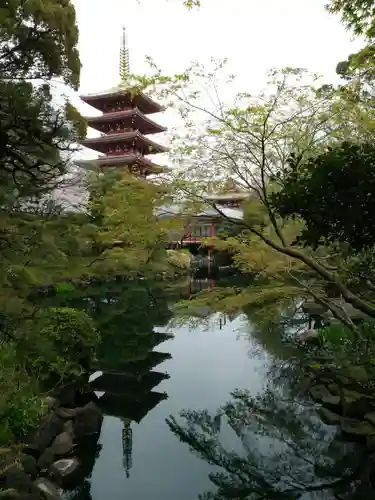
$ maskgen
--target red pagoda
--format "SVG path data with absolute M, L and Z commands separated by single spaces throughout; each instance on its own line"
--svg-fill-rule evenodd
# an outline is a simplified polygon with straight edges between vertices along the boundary
M 149 139 L 147 135 L 166 131 L 166 128 L 158 124 L 147 116 L 151 114 L 163 111 L 163 107 L 158 104 L 145 94 L 133 88 L 129 83 L 129 52 L 127 46 L 125 28 L 123 34 L 122 47 L 120 53 L 120 85 L 110 90 L 94 94 L 82 95 L 81 99 L 103 114 L 86 118 L 88 126 L 100 132 L 100 136 L 83 140 L 80 144 L 102 154 L 97 159 L 80 161 L 81 166 L 97 166 L 102 171 L 108 167 L 126 167 L 137 176 L 143 177 L 163 171 L 163 168 L 157 165 L 146 156 L 166 152 L 167 148 Z

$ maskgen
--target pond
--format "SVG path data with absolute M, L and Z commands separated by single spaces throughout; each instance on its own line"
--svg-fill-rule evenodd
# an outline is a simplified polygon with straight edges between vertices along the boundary
M 100 355 L 100 371 L 91 378 L 105 415 L 95 459 L 85 481 L 67 494 L 67 498 L 77 500 L 121 500 L 128 498 L 139 500 L 192 500 L 205 493 L 205 498 L 308 499 L 355 498 L 335 496 L 353 489 L 351 480 L 354 468 L 360 469 L 364 455 L 362 448 L 335 438 L 335 431 L 321 422 L 315 407 L 295 380 L 296 372 L 290 363 L 286 362 L 288 350 L 279 338 L 256 328 L 245 311 L 230 316 L 207 310 L 180 322 L 173 312 L 176 301 L 187 298 L 194 290 L 216 286 L 211 280 L 165 286 L 143 282 L 93 287 L 82 295 L 73 293 L 61 298 L 60 303 L 86 309 L 95 319 L 104 339 Z

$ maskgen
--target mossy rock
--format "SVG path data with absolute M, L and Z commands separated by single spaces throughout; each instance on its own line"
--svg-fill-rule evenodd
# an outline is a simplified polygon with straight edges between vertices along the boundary
M 347 367 L 347 372 L 348 376 L 356 381 L 361 384 L 365 384 L 369 382 L 370 376 L 364 366 L 358 365 L 351 365 Z
M 363 418 L 365 414 L 370 412 L 374 406 L 375 401 L 370 397 L 365 394 L 359 392 L 346 389 L 342 389 L 342 410 L 344 415 L 346 416 L 358 418 Z
M 367 449 L 371 452 L 375 452 L 375 435 L 370 435 L 366 437 L 366 443 Z
M 328 409 L 323 407 L 319 408 L 319 413 L 323 422 L 328 425 L 339 425 L 341 421 L 341 417 L 339 414 L 335 413 Z
M 322 402 L 323 397 L 328 397 L 333 396 L 325 385 L 316 385 L 310 388 L 310 394 L 313 399 L 317 402 Z
M 375 410 L 374 412 L 370 412 L 365 414 L 365 420 L 371 423 L 375 428 Z
M 325 385 L 317 385 L 310 388 L 310 393 L 313 399 L 317 402 L 321 402 L 324 406 L 335 407 L 340 405 L 340 397 L 332 394 Z
M 335 396 L 341 396 L 341 389 L 338 385 L 334 383 L 331 383 L 327 385 L 328 390 Z
M 365 438 L 368 436 L 375 434 L 375 428 L 370 422 L 347 418 L 342 418 L 340 426 L 343 433 L 352 438 L 357 439 Z

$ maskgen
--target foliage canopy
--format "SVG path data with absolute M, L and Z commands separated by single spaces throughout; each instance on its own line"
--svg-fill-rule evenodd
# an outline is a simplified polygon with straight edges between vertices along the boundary
M 291 156 L 288 169 L 283 180 L 283 189 L 272 195 L 272 201 L 281 217 L 297 217 L 303 219 L 305 226 L 298 237 L 299 241 L 316 248 L 321 244 L 340 242 L 349 244 L 351 248 L 358 251 L 366 247 L 372 247 L 375 243 L 373 234 L 375 206 L 375 151 L 372 144 L 354 144 L 346 142 L 339 145 L 329 147 L 327 151 L 310 159 L 301 165 Z

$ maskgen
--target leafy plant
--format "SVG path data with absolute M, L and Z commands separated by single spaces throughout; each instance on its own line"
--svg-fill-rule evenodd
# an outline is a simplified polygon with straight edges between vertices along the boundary
M 36 424 L 44 413 L 46 409 L 40 394 L 37 380 L 31 377 L 20 362 L 18 350 L 15 343 L 0 343 L 0 362 L 1 366 L 0 373 L 0 444 L 11 442 L 13 438 L 22 436 L 25 432 Z
M 333 346 L 342 344 L 346 342 L 352 342 L 354 339 L 352 331 L 343 325 L 339 324 L 333 324 L 323 328 L 319 331 L 321 339 L 324 344 L 329 344 Z
M 26 348 L 35 354 L 30 364 L 31 372 L 45 378 L 53 374 L 62 379 L 71 376 L 77 376 L 94 365 L 96 358 L 96 352 L 101 339 L 92 319 L 83 311 L 65 307 L 60 308 L 50 308 L 40 311 L 34 321 L 33 334 L 27 343 Z

